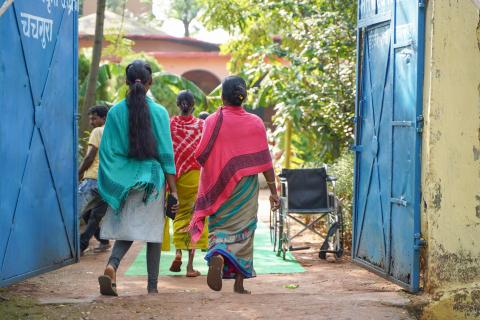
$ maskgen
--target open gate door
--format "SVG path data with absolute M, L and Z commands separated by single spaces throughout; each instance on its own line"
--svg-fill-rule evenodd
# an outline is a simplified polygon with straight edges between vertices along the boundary
M 36 0 L 17 0 L 13 1 L 0 0 L 0 5 L 7 9 L 0 17 L 0 189 L 0 286 L 5 286 L 31 276 L 38 274 L 78 261 L 78 239 L 76 209 L 76 126 L 75 120 L 77 77 L 77 0 Z
M 359 0 L 358 28 L 357 99 L 356 111 L 355 176 L 353 238 L 353 257 L 354 261 L 372 270 L 414 292 L 419 290 L 419 248 L 421 244 L 420 233 L 420 181 L 421 155 L 423 64 L 424 54 L 424 1 L 383 0 Z

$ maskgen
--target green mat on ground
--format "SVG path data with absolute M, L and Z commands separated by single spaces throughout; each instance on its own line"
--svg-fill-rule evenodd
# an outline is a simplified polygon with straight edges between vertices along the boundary
M 305 270 L 288 251 L 286 260 L 276 256 L 276 253 L 272 251 L 272 246 L 270 241 L 269 228 L 266 224 L 259 221 L 257 229 L 255 233 L 254 246 L 254 265 L 257 275 L 262 274 L 279 274 L 304 272 Z M 186 271 L 186 266 L 188 254 L 185 250 L 183 253 L 183 258 L 182 271 L 179 273 L 174 273 L 169 271 L 170 266 L 175 256 L 175 251 L 172 243 L 170 252 L 162 252 L 161 256 L 160 271 L 160 275 L 171 275 L 184 276 Z M 144 246 L 134 261 L 125 274 L 128 276 L 147 276 L 146 259 L 146 246 Z M 206 253 L 196 249 L 196 254 L 194 262 L 194 268 L 202 273 L 202 275 L 206 275 L 208 270 L 207 262 L 204 258 Z

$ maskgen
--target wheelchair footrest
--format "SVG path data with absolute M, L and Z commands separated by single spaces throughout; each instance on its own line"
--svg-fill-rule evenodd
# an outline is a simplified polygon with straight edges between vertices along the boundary
M 289 251 L 294 251 L 307 250 L 311 248 L 310 246 L 294 247 L 290 246 L 289 249 Z

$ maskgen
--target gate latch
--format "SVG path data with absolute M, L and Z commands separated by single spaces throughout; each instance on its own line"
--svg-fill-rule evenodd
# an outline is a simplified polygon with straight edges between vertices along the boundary
M 405 207 L 407 207 L 408 203 L 403 197 L 402 195 L 400 198 L 391 198 L 390 201 L 391 203 L 399 205 Z
M 426 240 L 425 240 L 422 238 L 420 233 L 415 233 L 414 236 L 414 248 L 415 250 L 419 250 L 424 247 L 426 247 L 427 243 Z
M 417 115 L 416 122 L 416 129 L 418 133 L 422 133 L 423 131 L 424 122 L 424 118 L 423 115 L 419 115 L 418 117 Z

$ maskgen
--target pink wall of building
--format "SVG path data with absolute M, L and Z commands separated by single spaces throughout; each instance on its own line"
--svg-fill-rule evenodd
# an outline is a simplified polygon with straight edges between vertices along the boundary
M 229 75 L 226 66 L 230 58 L 229 56 L 220 55 L 219 52 L 185 52 L 183 53 L 179 52 L 173 53 L 155 52 L 157 53 L 152 53 L 162 66 L 169 72 L 181 75 L 189 71 L 200 70 L 208 71 L 217 77 L 220 81 L 224 78 Z
M 230 57 L 219 54 L 218 46 L 192 39 L 178 38 L 167 36 L 160 36 L 156 37 L 146 36 L 133 36 L 132 39 L 135 43 L 134 50 L 138 52 L 146 52 L 154 56 L 167 72 L 182 75 L 190 71 L 202 70 L 212 74 L 220 81 L 228 75 L 227 66 Z M 93 36 L 80 35 L 79 44 L 79 48 L 85 48 L 92 47 L 93 41 Z M 106 41 L 103 46 L 107 46 Z

